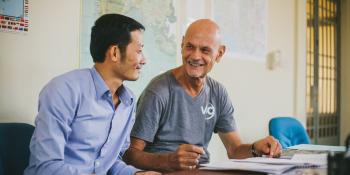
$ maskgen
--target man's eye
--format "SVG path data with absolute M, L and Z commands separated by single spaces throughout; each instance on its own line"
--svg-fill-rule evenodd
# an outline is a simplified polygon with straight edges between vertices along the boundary
M 202 52 L 206 54 L 209 54 L 210 52 L 211 51 L 207 49 L 203 49 Z
M 191 45 L 187 45 L 186 48 L 191 49 L 194 47 Z

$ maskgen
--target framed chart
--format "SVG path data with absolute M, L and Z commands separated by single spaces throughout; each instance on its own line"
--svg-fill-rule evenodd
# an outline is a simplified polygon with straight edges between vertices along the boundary
M 5 32 L 18 32 L 22 33 L 28 32 L 29 24 L 28 14 L 29 10 L 28 4 L 28 0 L 0 0 L 0 31 Z

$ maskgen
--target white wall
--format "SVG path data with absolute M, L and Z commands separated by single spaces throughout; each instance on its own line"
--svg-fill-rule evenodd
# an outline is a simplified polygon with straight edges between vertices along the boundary
M 34 1 L 29 1 L 29 31 L 26 35 L 0 32 L 0 84 L 0 122 L 22 122 L 33 123 L 36 114 L 38 94 L 41 88 L 54 76 L 78 67 L 79 32 L 80 0 L 73 1 L 69 0 L 52 1 L 44 0 L 36 0 Z
M 265 63 L 233 59 L 226 57 L 220 63 L 215 66 L 211 75 L 226 86 L 235 107 L 235 115 L 243 141 L 251 142 L 268 134 L 268 122 L 270 118 L 279 115 L 294 115 L 304 121 L 305 105 L 305 78 L 302 74 L 305 68 L 305 0 L 268 0 L 268 51 L 280 50 L 282 54 L 281 66 L 272 71 L 266 69 Z M 63 0 L 59 1 L 36 0 L 30 2 L 30 31 L 25 35 L 21 35 L 5 33 L 0 33 L 0 83 L 0 122 L 7 122 L 12 121 L 33 123 L 36 114 L 38 94 L 40 90 L 50 79 L 59 74 L 78 67 L 79 47 L 80 1 Z M 227 157 L 219 138 L 214 137 L 210 145 L 210 149 L 213 161 Z
M 350 106 L 349 108 L 350 100 L 350 76 L 349 78 L 350 72 L 350 68 L 349 70 L 350 62 L 350 48 L 349 50 L 350 42 L 350 0 L 342 0 L 341 3 L 341 14 L 341 66 L 340 64 L 341 72 L 341 109 L 340 107 L 341 113 L 341 136 L 340 143 L 343 144 L 346 138 L 350 133 Z

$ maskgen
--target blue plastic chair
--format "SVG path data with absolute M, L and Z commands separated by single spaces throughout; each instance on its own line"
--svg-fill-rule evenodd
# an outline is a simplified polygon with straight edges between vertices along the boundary
M 0 175 L 4 174 L 5 175 L 22 175 L 24 170 L 28 166 L 29 160 L 29 155 L 30 153 L 29 148 L 30 140 L 34 130 L 34 126 L 29 124 L 21 123 L 0 123 Z
M 305 129 L 302 125 L 297 119 L 290 117 L 275 117 L 270 120 L 269 125 L 269 131 L 270 135 L 271 135 L 277 139 L 278 139 L 283 149 L 285 149 L 290 146 L 301 144 L 310 144 L 310 139 Z

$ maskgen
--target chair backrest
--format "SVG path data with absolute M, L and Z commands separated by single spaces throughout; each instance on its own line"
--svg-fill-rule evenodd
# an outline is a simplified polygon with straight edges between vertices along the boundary
M 34 130 L 34 126 L 29 124 L 21 123 L 0 123 L 0 164 L 1 162 L 0 169 L 0 174 L 11 175 L 22 175 L 24 170 L 28 166 L 29 158 L 29 148 L 30 140 Z
M 270 135 L 271 135 L 277 139 L 278 139 L 283 149 L 287 148 L 287 147 L 299 144 L 310 144 L 310 139 L 305 129 L 302 125 L 297 119 L 290 117 L 275 117 L 270 120 L 269 125 L 269 131 Z

